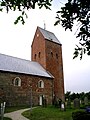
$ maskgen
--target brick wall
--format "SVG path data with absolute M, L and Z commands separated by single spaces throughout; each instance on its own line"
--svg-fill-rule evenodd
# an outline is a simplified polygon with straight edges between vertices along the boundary
M 59 44 L 52 42 L 48 40 L 46 40 L 46 70 L 50 72 L 54 77 L 54 93 L 57 98 L 62 98 L 60 99 L 64 100 L 64 83 L 63 68 L 62 53 L 62 46 Z
M 31 48 L 32 46 L 31 51 L 32 53 L 30 54 L 32 55 L 31 58 L 32 61 L 36 61 L 40 63 L 42 65 L 43 65 L 44 68 L 46 68 L 46 58 L 45 53 L 46 55 L 45 51 L 46 53 L 45 48 L 45 41 L 43 36 L 39 30 L 37 29 L 33 40 L 32 44 Z M 36 56 L 35 57 L 35 55 L 36 55 Z
M 64 84 L 63 69 L 62 51 L 62 45 L 60 44 L 55 43 L 49 40 L 46 40 L 43 36 L 41 32 L 40 33 L 39 29 L 37 29 L 33 40 L 32 47 L 32 61 L 36 61 L 38 62 L 48 71 L 54 76 L 54 95 L 58 98 L 62 98 L 60 99 L 64 100 Z M 39 57 L 39 53 L 40 51 L 40 55 Z M 35 56 L 36 54 L 36 58 Z

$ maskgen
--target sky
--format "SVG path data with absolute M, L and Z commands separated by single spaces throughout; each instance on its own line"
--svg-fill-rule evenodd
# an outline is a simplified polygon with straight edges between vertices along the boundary
M 44 9 L 44 8 L 40 10 L 36 7 L 36 9 L 27 11 L 28 17 L 29 18 L 24 21 L 26 21 L 25 25 L 23 25 L 20 23 L 19 23 L 16 25 L 14 25 L 15 18 L 16 19 L 20 14 L 18 11 L 14 12 L 10 11 L 8 14 L 5 12 L 0 13 L 0 53 L 12 56 L 29 60 L 31 60 L 31 46 L 33 39 L 37 26 L 44 28 L 44 22 L 46 25 L 46 30 L 53 32 L 60 41 L 62 43 L 62 47 L 63 65 L 64 76 L 65 92 L 68 91 L 69 91 L 77 93 L 84 92 L 89 92 L 90 90 L 90 79 L 89 81 L 90 75 L 90 57 L 86 55 L 84 55 L 82 60 L 79 59 L 79 57 L 73 60 L 73 54 L 75 46 L 76 43 L 77 45 L 78 40 L 75 36 L 76 27 L 74 27 L 73 32 L 63 30 L 65 29 L 61 27 L 63 26 L 57 25 L 59 26 L 54 26 L 56 14 L 56 11 L 61 7 L 59 6 L 63 6 L 66 1 L 67 0 L 54 0 L 52 4 L 52 9 L 51 11 L 49 10 Z

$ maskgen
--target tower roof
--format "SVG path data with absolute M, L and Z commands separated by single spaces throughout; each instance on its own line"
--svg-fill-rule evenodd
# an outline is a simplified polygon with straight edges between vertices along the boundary
M 0 70 L 3 71 L 11 72 L 20 73 L 34 75 L 46 77 L 53 78 L 53 76 L 46 71 L 38 62 L 35 62 L 23 59 L 10 56 L 2 54 L 0 54 Z
M 38 28 L 44 37 L 44 38 L 48 40 L 56 43 L 61 44 L 60 42 L 55 35 L 55 34 L 51 32 L 46 30 L 39 27 Z

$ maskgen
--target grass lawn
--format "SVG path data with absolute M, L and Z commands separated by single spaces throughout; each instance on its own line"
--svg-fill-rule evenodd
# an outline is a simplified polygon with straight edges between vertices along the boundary
M 12 120 L 12 119 L 4 117 L 4 119 L 2 120 Z
M 58 108 L 52 107 L 54 106 L 50 106 L 45 108 L 43 107 L 38 107 L 33 109 L 30 115 L 30 109 L 29 111 L 25 111 L 24 113 L 21 114 L 23 115 L 31 120 L 72 120 L 72 112 L 75 110 L 69 109 L 65 111 L 60 111 L 60 109 Z
M 15 107 L 11 106 L 13 107 L 6 107 L 5 109 L 5 113 L 7 113 L 15 111 L 22 109 L 24 109 L 28 107 L 26 106 L 15 106 L 17 107 L 13 106 Z

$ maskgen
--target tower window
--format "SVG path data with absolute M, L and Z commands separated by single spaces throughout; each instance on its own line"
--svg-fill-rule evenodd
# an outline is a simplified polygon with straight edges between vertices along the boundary
M 16 77 L 13 82 L 14 86 L 21 86 L 21 79 L 18 77 Z
M 58 54 L 56 52 L 56 57 L 58 60 Z
M 51 51 L 51 57 L 53 57 L 53 53 Z
M 38 87 L 40 88 L 44 88 L 44 83 L 41 79 L 38 83 Z
M 35 53 L 34 59 L 36 59 L 36 55 L 37 56 Z
M 39 34 L 37 34 L 37 37 L 39 37 Z
M 41 53 L 41 52 L 39 52 L 38 56 L 40 59 Z

